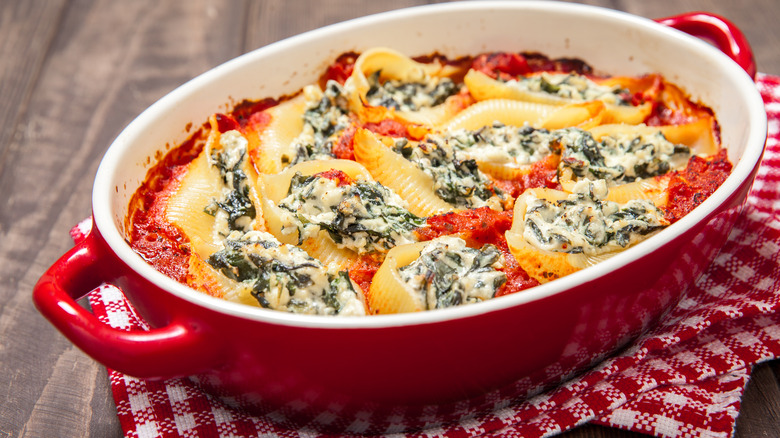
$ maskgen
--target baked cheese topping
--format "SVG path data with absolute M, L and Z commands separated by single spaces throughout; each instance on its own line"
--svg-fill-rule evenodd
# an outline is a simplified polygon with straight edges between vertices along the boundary
M 602 86 L 582 75 L 571 73 L 551 73 L 545 72 L 540 74 L 520 78 L 507 81 L 507 85 L 524 91 L 547 94 L 576 101 L 586 101 L 599 100 L 618 105 L 630 105 L 630 102 L 622 97 L 627 91 L 617 86 L 613 87 Z
M 494 297 L 497 289 L 506 282 L 506 275 L 500 270 L 503 266 L 501 253 L 494 245 L 486 245 L 479 249 L 468 248 L 464 240 L 456 237 L 441 237 L 431 241 L 421 252 L 419 257 L 409 264 L 398 269 L 401 281 L 414 291 L 421 308 L 429 310 L 480 302 Z
M 246 232 L 234 231 L 225 240 L 223 249 L 211 255 L 207 262 L 227 277 L 250 289 L 250 293 L 262 307 L 271 309 L 304 314 L 349 316 L 354 315 L 365 315 L 365 308 L 353 286 L 346 271 L 334 272 L 328 270 L 317 260 L 309 256 L 303 249 L 290 245 L 283 245 L 270 234 L 262 231 L 252 231 Z
M 246 164 L 248 142 L 239 131 L 232 130 L 221 134 L 219 141 L 219 148 L 206 151 L 210 165 L 218 169 L 224 185 L 222 192 L 223 196 L 219 199 L 214 199 L 205 207 L 205 212 L 215 217 L 216 222 L 215 231 L 222 239 L 234 230 L 248 231 L 256 215 L 256 209 L 249 196 L 250 189 L 247 176 L 242 169 Z
M 550 155 L 556 147 L 556 134 L 545 129 L 538 129 L 527 125 L 521 127 L 505 125 L 497 121 L 491 125 L 475 130 L 468 130 L 462 129 L 453 131 L 441 136 L 430 136 L 440 142 L 445 142 L 458 152 L 461 157 L 479 162 L 488 162 L 497 164 L 516 165 L 525 165 L 537 162 Z
M 379 183 L 357 180 L 350 184 L 340 185 L 338 181 L 318 175 L 306 176 L 297 173 L 291 180 L 288 196 L 279 201 L 278 206 L 284 212 L 282 233 L 287 234 L 299 233 L 299 241 L 316 235 L 323 229 L 339 247 L 350 249 L 360 254 L 371 252 L 379 252 L 384 253 L 396 245 L 416 242 L 416 237 L 412 231 L 425 223 L 425 219 L 417 217 L 408 211 L 404 201 L 397 195 Z
M 352 124 L 349 111 L 347 92 L 344 87 L 337 82 L 332 80 L 327 82 L 326 89 L 322 91 L 316 86 L 308 86 L 303 89 L 308 103 L 303 117 L 304 121 L 303 130 L 292 143 L 292 149 L 295 153 L 294 157 L 288 158 L 288 167 L 303 161 L 333 158 L 332 149 L 334 144 L 345 129 Z
M 558 252 L 592 255 L 622 249 L 637 241 L 641 237 L 666 225 L 663 214 L 650 200 L 632 200 L 625 204 L 604 200 L 608 192 L 606 184 L 603 180 L 591 181 L 586 179 L 575 184 L 573 193 L 566 199 L 553 202 L 531 196 L 527 199 L 523 236 L 527 242 L 540 249 Z
M 690 148 L 669 142 L 660 131 L 650 134 L 626 134 L 603 137 L 601 141 L 596 141 L 590 133 L 571 127 L 561 138 L 561 144 L 563 148 L 562 165 L 571 169 L 578 178 L 603 179 L 611 186 L 664 174 L 685 164 L 690 156 Z
M 415 111 L 440 105 L 450 96 L 456 94 L 459 90 L 455 83 L 449 78 L 432 78 L 425 74 L 417 80 L 408 82 L 397 80 L 388 80 L 380 83 L 379 76 L 381 72 L 377 71 L 367 78 L 370 87 L 366 95 L 367 103 L 372 106 L 381 106 L 402 111 Z
M 419 143 L 410 143 L 404 138 L 396 139 L 394 150 L 413 163 L 421 170 L 432 178 L 434 182 L 434 191 L 438 197 L 456 207 L 469 208 L 476 208 L 488 206 L 496 210 L 502 210 L 501 199 L 496 194 L 497 189 L 493 188 L 489 178 L 480 171 L 475 160 L 463 157 L 445 142 L 432 136 Z

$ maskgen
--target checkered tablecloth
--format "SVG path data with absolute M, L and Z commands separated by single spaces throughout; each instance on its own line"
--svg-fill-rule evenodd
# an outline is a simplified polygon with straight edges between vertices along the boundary
M 550 391 L 510 406 L 436 429 L 413 433 L 413 437 L 548 437 L 586 423 L 600 424 L 639 432 L 658 437 L 730 437 L 733 433 L 741 397 L 754 365 L 780 356 L 780 134 L 780 78 L 759 74 L 757 84 L 765 102 L 769 120 L 769 135 L 766 152 L 746 209 L 737 222 L 726 245 L 711 266 L 653 331 L 636 340 L 633 345 L 616 356 L 608 358 L 588 372 Z M 127 437 L 194 437 L 273 436 L 309 438 L 323 436 L 310 430 L 287 430 L 262 419 L 232 409 L 203 393 L 187 378 L 153 383 L 108 370 L 121 425 Z M 89 294 L 92 311 L 105 323 L 120 329 L 146 329 L 146 325 L 134 312 L 118 289 L 104 285 Z M 81 239 L 90 226 L 88 220 L 73 229 L 73 239 Z

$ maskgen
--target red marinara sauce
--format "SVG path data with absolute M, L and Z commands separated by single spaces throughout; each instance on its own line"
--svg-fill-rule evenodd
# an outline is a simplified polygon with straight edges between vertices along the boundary
M 685 169 L 673 172 L 667 190 L 668 200 L 665 217 L 673 224 L 703 202 L 722 184 L 731 172 L 732 166 L 728 159 L 726 150 L 722 149 L 716 154 L 707 158 L 703 158 L 696 156 L 691 157 Z
M 199 130 L 187 141 L 164 156 L 148 173 L 148 177 L 131 199 L 127 226 L 129 243 L 133 249 L 160 272 L 180 282 L 185 282 L 189 266 L 190 248 L 187 238 L 172 224 L 165 219 L 165 207 L 170 197 L 178 187 L 180 181 L 186 172 L 186 166 L 201 152 L 203 145 L 203 131 Z
M 319 177 L 332 180 L 337 182 L 337 187 L 353 184 L 356 181 L 344 172 L 340 170 L 336 169 L 330 169 L 325 171 L 314 174 L 313 177 Z

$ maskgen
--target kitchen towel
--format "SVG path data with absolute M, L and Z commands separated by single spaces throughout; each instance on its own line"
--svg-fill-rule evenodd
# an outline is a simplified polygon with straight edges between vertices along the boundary
M 780 78 L 759 73 L 756 82 L 764 100 L 769 120 L 769 132 L 765 154 L 746 208 L 738 219 L 728 241 L 714 262 L 686 293 L 678 305 L 650 332 L 640 337 L 630 346 L 581 375 L 530 399 L 471 417 L 459 422 L 400 436 L 421 437 L 549 437 L 587 423 L 599 424 L 661 437 L 730 437 L 733 433 L 742 395 L 753 365 L 780 356 Z M 109 376 L 120 422 L 127 437 L 199 437 L 270 436 L 312 438 L 326 435 L 310 430 L 288 430 L 263 419 L 233 409 L 202 392 L 188 378 L 154 382 L 137 379 L 109 369 Z M 106 324 L 125 330 L 148 329 L 147 325 L 135 312 L 118 289 L 105 285 L 89 293 L 89 302 L 95 315 Z M 77 242 L 87 233 L 91 222 L 87 220 L 73 228 L 72 235 Z M 361 429 L 355 425 L 356 436 Z

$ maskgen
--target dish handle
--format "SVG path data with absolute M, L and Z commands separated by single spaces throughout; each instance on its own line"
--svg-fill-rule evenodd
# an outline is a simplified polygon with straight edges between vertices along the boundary
M 706 40 L 712 43 L 744 69 L 754 80 L 757 72 L 754 55 L 748 41 L 740 29 L 728 20 L 720 16 L 706 12 L 691 12 L 664 18 L 654 19 L 659 23 L 681 31 L 693 36 Z
M 218 351 L 211 351 L 204 332 L 193 325 L 180 321 L 171 321 L 167 325 L 147 331 L 128 331 L 117 329 L 103 323 L 93 314 L 78 304 L 76 300 L 111 278 L 112 267 L 107 261 L 112 259 L 105 249 L 102 239 L 94 228 L 91 232 L 58 260 L 43 274 L 33 289 L 33 301 L 38 310 L 69 340 L 88 355 L 109 368 L 140 378 L 170 378 L 191 375 L 206 369 L 216 361 Z

